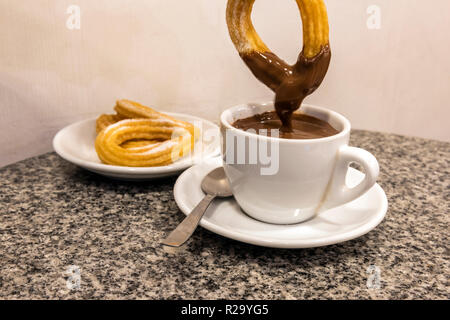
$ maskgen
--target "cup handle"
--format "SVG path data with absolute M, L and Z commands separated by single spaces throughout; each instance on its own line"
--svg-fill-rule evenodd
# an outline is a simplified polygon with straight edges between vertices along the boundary
M 367 151 L 362 149 L 348 146 L 342 146 L 339 150 L 334 172 L 323 204 L 320 209 L 321 211 L 335 207 L 351 201 L 359 197 L 370 189 L 374 185 L 379 174 L 379 165 L 375 157 Z M 365 178 L 357 186 L 350 188 L 347 186 L 345 181 L 349 166 L 353 162 L 359 164 L 364 168 L 365 174 Z

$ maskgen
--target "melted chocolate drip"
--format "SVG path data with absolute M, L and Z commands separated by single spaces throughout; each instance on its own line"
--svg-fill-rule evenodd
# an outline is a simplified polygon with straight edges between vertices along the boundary
M 301 52 L 295 65 L 291 66 L 271 52 L 260 53 L 254 52 L 240 55 L 241 57 L 257 79 L 258 79 L 275 92 L 275 109 L 282 122 L 285 131 L 292 128 L 291 120 L 293 112 L 299 108 L 305 97 L 311 94 L 319 87 L 323 80 L 328 69 L 331 57 L 331 51 L 327 44 L 314 58 L 306 58 Z

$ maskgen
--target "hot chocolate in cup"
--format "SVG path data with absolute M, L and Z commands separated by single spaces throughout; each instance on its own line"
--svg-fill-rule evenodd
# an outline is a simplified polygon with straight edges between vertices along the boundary
M 342 205 L 359 197 L 369 190 L 375 184 L 379 171 L 378 163 L 373 155 L 362 149 L 348 146 L 351 126 L 345 117 L 333 111 L 320 107 L 302 104 L 301 114 L 319 119 L 328 124 L 335 130 L 332 135 L 309 139 L 279 138 L 280 133 L 254 129 L 244 130 L 233 126 L 237 121 L 273 111 L 275 106 L 271 102 L 243 104 L 225 110 L 221 116 L 221 128 L 222 154 L 225 172 L 228 178 L 235 198 L 243 211 L 255 219 L 272 224 L 290 224 L 299 223 L 312 218 L 322 211 Z M 362 166 L 366 177 L 356 186 L 349 189 L 345 180 L 349 165 L 354 162 Z

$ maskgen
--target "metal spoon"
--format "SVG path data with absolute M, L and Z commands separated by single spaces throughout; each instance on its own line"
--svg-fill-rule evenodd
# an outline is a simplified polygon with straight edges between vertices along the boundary
M 225 174 L 223 167 L 219 167 L 210 172 L 203 180 L 201 186 L 206 195 L 203 199 L 182 222 L 178 225 L 176 229 L 170 233 L 168 237 L 162 242 L 162 244 L 174 247 L 178 247 L 184 244 L 191 236 L 197 227 L 206 210 L 214 198 L 218 197 L 223 198 L 232 196 L 231 188 Z

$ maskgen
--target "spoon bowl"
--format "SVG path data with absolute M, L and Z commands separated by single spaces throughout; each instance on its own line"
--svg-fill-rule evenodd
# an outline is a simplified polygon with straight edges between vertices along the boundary
M 162 244 L 173 247 L 180 247 L 189 239 L 197 227 L 200 221 L 213 199 L 217 197 L 223 198 L 232 196 L 231 188 L 227 178 L 223 167 L 220 167 L 213 170 L 202 180 L 201 187 L 206 196 L 201 201 L 183 221 L 179 224 L 175 230 L 171 232 L 167 238 L 163 240 Z
M 201 186 L 202 190 L 207 194 L 215 195 L 217 197 L 228 197 L 232 196 L 231 189 L 223 167 L 219 167 L 210 172 L 203 180 Z

